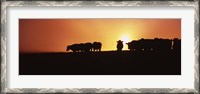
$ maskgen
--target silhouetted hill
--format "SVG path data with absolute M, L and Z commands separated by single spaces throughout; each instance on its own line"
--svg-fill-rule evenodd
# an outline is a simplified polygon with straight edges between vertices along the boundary
M 171 50 L 169 51 L 164 51 L 160 52 L 160 51 L 156 52 L 152 51 L 133 51 L 135 52 L 127 51 L 112 51 L 90 52 L 83 52 L 75 53 L 71 52 L 65 53 L 38 53 L 30 54 L 32 53 L 26 54 L 19 54 L 19 71 L 20 75 L 180 75 L 181 73 L 181 53 L 176 51 Z

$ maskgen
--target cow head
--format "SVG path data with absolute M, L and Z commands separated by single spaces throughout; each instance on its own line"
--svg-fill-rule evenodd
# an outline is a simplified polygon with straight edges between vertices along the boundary
M 66 52 L 67 50 L 68 52 L 71 48 L 71 46 L 67 46 Z

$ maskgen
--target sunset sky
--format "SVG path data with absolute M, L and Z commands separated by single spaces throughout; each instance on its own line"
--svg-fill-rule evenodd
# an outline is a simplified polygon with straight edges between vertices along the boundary
M 66 46 L 69 45 L 76 43 L 80 43 L 91 42 L 97 41 L 102 43 L 102 50 L 116 50 L 117 40 L 123 40 L 124 42 L 128 42 L 132 40 L 135 40 L 143 38 L 147 39 L 162 38 L 166 38 L 170 39 L 177 38 L 181 39 L 181 19 L 19 19 L 19 51 L 21 52 L 25 52 L 29 53 L 34 52 L 66 52 Z M 125 44 L 123 50 L 125 50 L 128 48 Z

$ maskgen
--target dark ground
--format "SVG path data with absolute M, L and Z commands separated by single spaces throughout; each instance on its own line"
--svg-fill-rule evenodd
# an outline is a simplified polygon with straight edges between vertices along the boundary
M 138 51 L 134 52 L 126 51 L 119 52 L 115 51 L 93 52 L 85 53 L 87 52 L 75 53 L 44 53 L 24 54 L 20 54 L 19 57 L 19 75 L 181 75 L 181 54 L 182 53 L 171 50 L 169 51 L 162 52 L 144 51 Z

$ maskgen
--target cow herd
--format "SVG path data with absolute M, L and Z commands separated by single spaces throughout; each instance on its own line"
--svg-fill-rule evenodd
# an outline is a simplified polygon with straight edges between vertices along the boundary
M 86 52 L 97 51 L 101 51 L 101 46 L 102 46 L 101 42 L 96 42 L 90 43 L 92 42 L 88 42 L 86 43 L 74 44 L 67 46 L 66 51 L 72 50 L 74 52 Z
M 150 39 L 145 39 L 144 38 L 137 40 L 133 40 L 130 42 L 126 43 L 127 45 L 129 50 L 132 51 L 137 51 L 141 50 L 150 51 L 164 51 L 173 50 L 180 51 L 181 49 L 181 40 L 177 38 L 171 39 L 164 39 L 160 38 Z M 102 45 L 102 43 L 100 42 L 96 42 L 90 43 L 92 42 L 88 42 L 86 43 L 74 44 L 67 46 L 67 47 L 66 51 L 72 50 L 74 52 L 90 52 L 101 51 Z M 122 51 L 123 47 L 123 41 L 119 40 L 118 42 L 117 40 L 117 51 Z
M 151 39 L 143 39 L 143 38 L 139 40 L 134 40 L 130 42 L 126 43 L 128 45 L 128 49 L 131 51 L 142 50 L 146 50 L 146 51 L 150 50 L 157 51 L 164 51 L 173 50 L 171 49 L 176 50 L 180 50 L 181 48 L 181 40 L 176 38 L 172 39 L 163 39 L 159 38 Z

